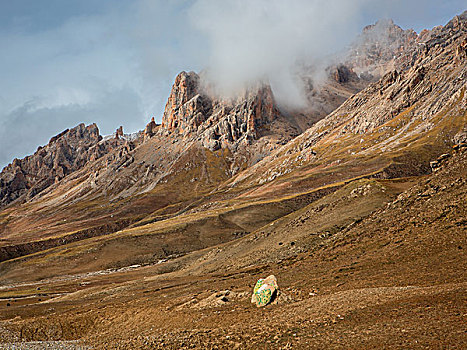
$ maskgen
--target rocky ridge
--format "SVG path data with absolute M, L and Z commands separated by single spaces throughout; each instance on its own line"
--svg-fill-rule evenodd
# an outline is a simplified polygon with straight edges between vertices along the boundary
M 410 29 L 405 30 L 394 23 L 391 19 L 381 20 L 372 25 L 369 25 L 364 28 L 361 34 L 351 46 L 344 60 L 345 64 L 360 76 L 371 76 L 377 80 L 390 71 L 396 70 L 402 72 L 409 69 L 414 66 L 419 58 L 429 55 L 430 47 L 437 45 L 445 46 L 456 40 L 462 32 L 462 28 L 465 24 L 465 12 L 455 17 L 445 26 L 440 25 L 431 29 L 424 29 L 418 35 L 414 30 Z M 451 37 L 446 36 L 446 31 L 450 31 Z
M 243 94 L 231 99 L 224 99 L 217 97 L 212 93 L 199 75 L 193 72 L 181 72 L 176 78 L 166 105 L 161 125 L 156 125 L 154 117 L 143 131 L 130 139 L 128 135 L 124 135 L 122 126 L 117 129 L 113 138 L 109 137 L 102 142 L 98 133 L 88 140 L 86 135 L 77 133 L 83 140 L 73 139 L 74 130 L 82 129 L 84 124 L 64 132 L 51 139 L 47 146 L 38 150 L 35 154 L 22 160 L 16 160 L 4 169 L 0 178 L 0 205 L 5 205 L 24 195 L 27 201 L 52 184 L 104 155 L 110 155 L 104 164 L 107 169 L 112 161 L 118 165 L 109 168 L 118 168 L 120 163 L 129 166 L 134 158 L 128 154 L 135 146 L 157 135 L 162 143 L 169 137 L 171 143 L 183 141 L 185 150 L 195 143 L 212 151 L 227 149 L 237 156 L 232 159 L 231 172 L 235 174 L 246 165 L 254 164 L 302 132 L 332 111 L 354 93 L 365 87 L 369 81 L 367 77 L 360 77 L 353 71 L 359 67 L 368 67 L 376 63 L 369 58 L 376 56 L 373 51 L 379 51 L 378 62 L 387 62 L 395 52 L 405 48 L 402 44 L 408 42 L 412 35 L 396 26 L 392 22 L 366 27 L 361 37 L 369 40 L 373 38 L 371 49 L 367 48 L 364 55 L 354 52 L 349 55 L 356 55 L 354 61 L 328 68 L 328 82 L 315 88 L 310 80 L 306 88 L 310 106 L 302 110 L 291 110 L 277 105 L 272 91 L 269 85 L 262 83 L 245 90 Z M 384 38 L 402 37 L 396 43 L 383 51 L 374 39 L 385 25 L 389 34 L 385 33 Z M 160 166 L 167 168 L 160 177 L 169 175 L 172 167 L 169 162 Z M 127 144 L 123 149 L 114 154 L 110 151 Z M 79 155 L 71 149 L 80 143 Z M 175 145 L 173 150 L 179 152 L 183 149 Z M 100 173 L 98 167 L 94 166 L 96 174 Z M 432 37 L 425 33 L 424 37 Z
M 39 147 L 34 154 L 23 159 L 16 159 L 2 170 L 0 174 L 0 206 L 5 205 L 21 197 L 27 201 L 51 185 L 58 182 L 69 174 L 96 160 L 117 146 L 118 139 L 103 141 L 96 124 L 87 125 L 81 124 L 71 129 L 68 129 L 51 138 L 48 144 L 43 147 Z
M 213 151 L 226 148 L 232 151 L 247 154 L 257 161 L 278 147 L 301 133 L 339 105 L 347 98 L 367 85 L 369 81 L 360 79 L 354 72 L 345 66 L 341 65 L 334 70 L 330 67 L 328 82 L 317 88 L 313 88 L 312 83 L 308 85 L 309 106 L 301 109 L 295 109 L 278 104 L 269 85 L 265 83 L 260 83 L 245 90 L 234 98 L 221 98 L 211 91 L 208 83 L 203 81 L 203 77 L 193 72 L 181 72 L 176 78 L 166 105 L 162 120 L 162 124 L 158 130 L 159 135 L 177 134 L 185 140 L 189 139 L 199 141 L 201 146 Z
M 297 138 L 239 176 L 232 182 L 232 186 L 250 177 L 259 183 L 270 182 L 277 178 L 300 168 L 305 169 L 322 166 L 340 168 L 347 162 L 354 164 L 354 159 L 369 159 L 376 154 L 382 160 L 386 158 L 379 167 L 384 167 L 384 162 L 392 167 L 399 166 L 398 176 L 425 173 L 429 171 L 429 161 L 456 143 L 463 142 L 467 104 L 466 94 L 467 84 L 466 44 L 467 40 L 467 11 L 451 20 L 445 27 L 436 28 L 429 34 L 423 50 L 419 50 L 413 55 L 414 63 L 410 68 L 389 71 L 381 79 L 350 98 L 328 116 L 318 122 Z M 411 167 L 402 165 L 400 150 L 405 150 L 407 156 L 411 151 L 411 147 L 417 149 L 415 159 L 403 161 L 412 163 Z M 367 171 L 372 168 L 368 167 L 360 171 Z

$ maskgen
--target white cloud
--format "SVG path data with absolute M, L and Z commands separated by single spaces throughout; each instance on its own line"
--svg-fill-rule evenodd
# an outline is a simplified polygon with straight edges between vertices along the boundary
M 190 18 L 194 26 L 207 38 L 208 48 L 206 58 L 208 77 L 221 94 L 231 94 L 258 80 L 265 80 L 270 82 L 278 99 L 293 104 L 302 103 L 300 88 L 296 81 L 296 70 L 298 62 L 305 62 L 317 65 L 329 55 L 338 51 L 352 40 L 361 29 L 359 24 L 362 7 L 367 4 L 369 0 L 358 0 L 354 1 L 340 0 L 319 1 L 315 0 L 292 0 L 288 1 L 274 0 L 245 0 L 231 1 L 199 0 L 190 10 Z

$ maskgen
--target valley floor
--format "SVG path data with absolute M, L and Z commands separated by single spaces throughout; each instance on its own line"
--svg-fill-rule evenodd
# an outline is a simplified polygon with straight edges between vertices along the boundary
M 431 349 L 436 348 L 459 349 L 467 348 L 467 236 L 466 224 L 467 176 L 467 151 L 453 156 L 443 168 L 429 176 L 419 178 L 417 183 L 365 216 L 332 230 L 328 228 L 315 233 L 319 215 L 344 214 L 347 207 L 355 202 L 344 203 L 342 198 L 351 198 L 362 189 L 378 186 L 372 179 L 359 184 L 356 191 L 344 188 L 331 195 L 327 203 L 321 201 L 277 221 L 272 225 L 233 241 L 160 264 L 34 281 L 3 285 L 0 290 L 0 303 L 2 348 L 34 348 L 36 343 L 18 344 L 18 342 L 47 341 L 42 348 L 59 349 L 88 348 L 97 349 L 328 349 L 337 348 L 360 349 L 389 348 Z M 270 274 L 276 275 L 281 291 L 276 303 L 259 309 L 250 303 L 250 294 L 257 279 Z M 78 340 L 84 344 L 52 342 Z

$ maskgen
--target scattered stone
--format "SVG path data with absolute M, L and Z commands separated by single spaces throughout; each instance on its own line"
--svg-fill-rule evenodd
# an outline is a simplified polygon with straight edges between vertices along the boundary
M 202 309 L 220 307 L 226 305 L 231 302 L 236 300 L 240 300 L 248 297 L 249 293 L 247 292 L 235 292 L 228 290 L 223 291 L 215 292 L 209 296 L 199 301 L 195 297 L 179 306 L 178 309 L 188 308 L 187 307 L 195 309 Z
M 467 143 L 459 143 L 461 144 L 457 144 L 452 148 L 457 151 L 464 148 L 467 148 Z

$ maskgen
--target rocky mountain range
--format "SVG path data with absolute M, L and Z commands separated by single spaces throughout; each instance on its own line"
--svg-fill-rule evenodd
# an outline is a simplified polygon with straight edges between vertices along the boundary
M 257 86 L 248 88 L 242 95 L 235 98 L 225 99 L 214 97 L 207 86 L 203 84 L 199 75 L 193 72 L 182 72 L 176 78 L 162 118 L 162 125 L 157 126 L 154 120 L 149 123 L 134 144 L 139 144 L 157 134 L 163 138 L 169 135 L 177 135 L 190 143 L 196 140 L 203 147 L 213 151 L 223 148 L 243 155 L 241 162 L 250 165 L 261 159 L 275 149 L 302 133 L 319 120 L 331 112 L 352 95 L 365 87 L 390 67 L 406 68 L 410 65 L 405 56 L 410 54 L 413 60 L 420 43 L 428 40 L 433 34 L 427 30 L 418 37 L 412 30 L 403 30 L 391 21 L 380 21 L 374 25 L 366 27 L 350 49 L 344 62 L 328 68 L 328 81 L 314 88 L 311 84 L 306 92 L 310 100 L 310 105 L 303 110 L 290 111 L 289 108 L 278 106 L 268 83 L 258 83 Z M 24 195 L 29 199 L 66 175 L 80 168 L 89 161 L 93 161 L 115 149 L 121 142 L 102 142 L 96 125 L 88 126 L 83 133 L 84 125 L 80 125 L 52 138 L 47 146 L 41 148 L 32 156 L 27 157 L 23 160 L 16 160 L 2 171 L 0 203 L 7 204 Z M 123 129 L 117 129 L 114 140 L 119 140 L 119 135 L 123 136 Z M 235 163 L 233 174 L 243 167 Z M 81 154 L 76 160 L 75 149 Z M 86 131 L 92 132 L 92 136 L 88 136 Z
M 192 329 L 194 344 L 220 345 L 218 334 L 201 332 L 199 328 L 220 329 L 225 343 L 248 342 L 240 328 L 224 334 L 237 321 L 229 316 L 221 322 L 202 312 L 229 304 L 246 319 L 258 320 L 243 304 L 241 284 L 272 268 L 287 287 L 272 321 L 281 335 L 276 340 L 269 329 L 264 335 L 281 344 L 305 349 L 316 326 L 307 323 L 301 341 L 287 332 L 304 323 L 288 307 L 312 314 L 321 324 L 338 324 L 347 332 L 358 328 L 352 316 L 373 323 L 358 305 L 365 300 L 386 315 L 392 308 L 380 300 L 403 302 L 418 298 L 431 305 L 427 295 L 434 295 L 436 276 L 443 280 L 436 308 L 465 287 L 465 276 L 460 272 L 465 264 L 465 156 L 467 141 L 467 11 L 445 25 L 417 33 L 405 30 L 388 20 L 366 27 L 344 56 L 327 67 L 325 81 L 317 84 L 304 73 L 303 77 L 308 106 L 295 109 L 278 103 L 268 82 L 258 82 L 233 98 L 218 97 L 204 79 L 203 73 L 182 72 L 176 77 L 159 125 L 153 118 L 141 132 L 127 136 L 119 126 L 114 135 L 103 137 L 95 124 L 65 130 L 27 158 L 15 160 L 0 172 L 0 298 L 17 301 L 18 306 L 0 306 L 6 315 L 1 320 L 11 339 L 18 333 L 23 340 L 59 340 L 84 339 L 98 348 L 110 343 L 115 348 L 129 348 L 181 348 L 190 343 L 180 329 Z M 148 308 L 158 316 L 143 314 L 154 323 L 156 338 L 151 338 L 152 325 L 134 315 L 120 318 L 112 305 L 117 301 L 132 311 L 131 303 L 144 305 L 147 292 L 155 298 Z M 319 285 L 326 297 L 318 300 L 323 310 L 338 303 L 351 322 L 340 325 L 340 317 L 312 309 L 310 297 L 318 293 L 307 281 Z M 441 244 L 426 224 L 432 221 L 456 246 Z M 378 335 L 366 334 L 376 348 L 392 337 L 380 326 Z M 206 290 L 220 291 L 206 284 L 209 279 L 232 291 L 209 297 Z M 413 327 L 413 334 L 428 347 L 443 344 L 420 336 L 421 329 Z M 331 337 L 340 331 L 336 327 L 317 343 L 333 347 Z M 438 258 L 437 276 L 428 274 L 428 260 Z M 140 332 L 139 338 L 129 331 L 121 334 L 122 342 L 112 343 L 122 327 Z M 414 269 L 411 259 L 416 259 L 426 270 L 404 274 L 405 269 Z M 415 290 L 397 289 L 411 284 L 410 275 L 421 285 Z M 184 323 L 186 316 L 199 319 L 196 329 Z M 44 310 L 52 304 L 58 311 L 48 319 Z M 445 337 L 453 322 L 446 327 L 432 323 Z M 261 338 L 251 335 L 251 348 L 261 343 Z M 197 294 L 187 296 L 186 285 L 192 285 Z M 87 305 L 82 316 L 77 310 L 84 299 Z M 391 286 L 385 286 L 384 273 L 390 276 Z M 370 271 L 375 266 L 383 275 L 376 276 Z M 344 335 L 351 347 L 359 343 Z M 455 264 L 442 254 L 449 251 Z M 425 250 L 418 249 L 416 234 Z M 397 274 L 397 261 L 403 262 Z M 355 302 L 347 305 L 343 297 Z M 401 319 L 412 320 L 407 313 Z M 72 328 L 79 321 L 84 326 Z

